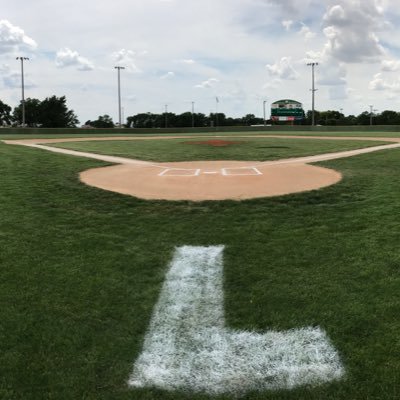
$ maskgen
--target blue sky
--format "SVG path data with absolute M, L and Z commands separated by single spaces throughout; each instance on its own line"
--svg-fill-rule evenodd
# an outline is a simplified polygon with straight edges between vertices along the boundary
M 252 113 L 262 117 L 262 104 L 265 99 L 270 103 L 281 98 L 293 98 L 303 103 L 306 109 L 311 108 L 311 72 L 306 62 L 315 61 L 319 63 L 316 72 L 317 86 L 316 109 L 342 109 L 347 114 L 357 114 L 369 109 L 371 103 L 376 110 L 400 109 L 400 55 L 397 41 L 399 13 L 394 0 L 202 0 L 120 0 L 113 2 L 98 0 L 77 1 L 73 0 L 20 0 L 3 4 L 0 17 L 0 99 L 12 106 L 18 104 L 20 97 L 20 74 L 16 55 L 31 58 L 26 64 L 26 96 L 42 99 L 52 95 L 66 95 L 69 107 L 76 111 L 81 123 L 107 113 L 117 120 L 117 78 L 115 64 L 126 67 L 121 76 L 123 109 L 126 116 L 142 112 L 163 112 L 166 103 L 170 112 L 180 113 L 191 110 L 191 102 L 195 101 L 195 111 L 207 113 L 215 111 L 215 96 L 220 99 L 219 110 L 233 117 Z

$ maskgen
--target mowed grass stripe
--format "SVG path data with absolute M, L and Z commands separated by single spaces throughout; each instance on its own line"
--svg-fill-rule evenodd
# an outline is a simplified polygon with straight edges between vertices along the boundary
M 229 328 L 259 332 L 269 329 L 283 330 L 304 326 L 322 326 L 343 359 L 347 377 L 342 381 L 317 388 L 301 388 L 294 391 L 252 393 L 245 399 L 394 399 L 398 397 L 400 369 L 399 318 L 400 289 L 397 215 L 400 211 L 399 150 L 386 151 L 320 164 L 343 172 L 344 181 L 323 190 L 288 196 L 239 202 L 165 202 L 145 201 L 88 187 L 79 182 L 78 173 L 87 168 L 105 165 L 100 162 L 0 144 L 1 201 L 0 214 L 0 304 L 0 398 L 11 399 L 205 399 L 210 397 L 181 393 L 170 393 L 149 389 L 129 390 L 126 383 L 138 354 L 175 245 L 225 245 L 224 268 L 225 312 Z
M 255 161 L 274 160 L 293 157 L 297 157 L 363 148 L 387 144 L 389 142 L 375 141 L 350 141 L 274 138 L 243 138 L 225 139 L 232 144 L 225 146 L 213 146 L 206 144 L 209 139 L 185 139 L 178 139 L 119 141 L 106 141 L 72 142 L 56 144 L 49 144 L 52 146 L 81 151 L 124 157 L 134 158 L 143 160 L 164 162 L 172 161 L 211 160 L 242 160 Z

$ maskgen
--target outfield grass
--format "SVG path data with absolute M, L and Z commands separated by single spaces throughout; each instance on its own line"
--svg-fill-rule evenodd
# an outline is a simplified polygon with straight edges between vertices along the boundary
M 208 138 L 184 139 L 142 140 L 134 141 L 100 141 L 78 142 L 67 142 L 51 145 L 68 149 L 153 161 L 180 161 L 203 160 L 244 160 L 255 161 L 272 160 L 341 151 L 374 146 L 388 143 L 380 141 L 350 141 L 277 138 L 238 138 L 231 140 L 234 144 L 222 147 L 217 147 L 195 143 L 207 142 Z
M 400 304 L 400 254 L 397 216 L 400 212 L 400 150 L 392 150 L 323 163 L 342 172 L 345 179 L 338 184 L 318 191 L 294 195 L 238 202 L 231 201 L 195 203 L 187 202 L 145 201 L 81 185 L 77 179 L 79 171 L 105 163 L 16 146 L 0 144 L 1 189 L 0 194 L 0 321 L 0 399 L 30 399 L 197 400 L 210 398 L 206 396 L 147 389 L 128 390 L 126 383 L 140 348 L 175 246 L 225 244 L 225 304 L 227 324 L 233 328 L 263 332 L 269 329 L 280 330 L 312 325 L 325 329 L 342 358 L 346 371 L 345 380 L 315 388 L 302 388 L 292 391 L 251 393 L 244 397 L 250 400 L 398 399 L 400 395 L 400 321 L 398 317 Z

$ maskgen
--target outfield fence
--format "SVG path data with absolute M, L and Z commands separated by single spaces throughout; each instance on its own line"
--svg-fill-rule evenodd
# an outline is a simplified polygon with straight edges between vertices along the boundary
M 65 135 L 74 134 L 84 135 L 113 134 L 180 134 L 200 133 L 249 132 L 283 132 L 287 133 L 294 132 L 313 132 L 317 133 L 334 132 L 360 132 L 365 133 L 372 132 L 399 132 L 400 136 L 400 125 L 379 125 L 367 126 L 363 125 L 351 126 L 304 126 L 300 125 L 290 126 L 274 125 L 272 126 L 225 126 L 216 128 L 206 127 L 202 128 L 198 127 L 174 128 L 93 128 L 90 129 L 86 128 L 0 128 L 0 135 L 20 134 L 27 135 L 31 134 L 34 135 L 61 134 Z

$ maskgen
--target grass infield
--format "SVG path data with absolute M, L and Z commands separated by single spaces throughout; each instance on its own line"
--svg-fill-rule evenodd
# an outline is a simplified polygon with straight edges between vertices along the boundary
M 161 162 L 171 161 L 212 160 L 227 160 L 262 161 L 304 156 L 375 146 L 389 143 L 380 141 L 350 141 L 274 138 L 243 138 L 239 137 L 233 139 L 231 144 L 223 147 L 206 145 L 208 138 L 184 139 L 143 140 L 133 141 L 106 141 L 74 142 L 51 144 L 53 146 L 82 151 Z
M 0 399 L 25 399 L 201 400 L 209 396 L 167 392 L 151 389 L 128 389 L 127 382 L 134 362 L 141 350 L 143 340 L 175 247 L 183 245 L 224 245 L 224 288 L 226 323 L 231 328 L 262 333 L 269 329 L 283 330 L 306 326 L 322 326 L 341 356 L 347 374 L 343 380 L 315 388 L 304 387 L 291 391 L 249 393 L 244 398 L 249 400 L 398 399 L 400 395 L 400 321 L 398 317 L 400 304 L 400 262 L 398 216 L 400 212 L 400 150 L 392 150 L 322 163 L 343 173 L 344 178 L 339 184 L 320 190 L 294 195 L 237 202 L 232 201 L 195 203 L 187 202 L 145 201 L 82 185 L 78 180 L 79 171 L 106 164 L 101 162 L 0 143 L 0 305 Z M 228 395 L 215 399 L 230 399 Z

